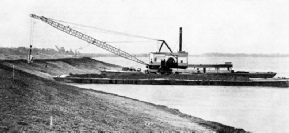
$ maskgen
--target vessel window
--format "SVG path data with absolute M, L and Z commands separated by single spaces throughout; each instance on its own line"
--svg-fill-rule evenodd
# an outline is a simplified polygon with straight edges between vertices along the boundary
M 187 63 L 187 58 L 183 57 L 179 57 L 178 60 L 179 58 L 179 63 Z

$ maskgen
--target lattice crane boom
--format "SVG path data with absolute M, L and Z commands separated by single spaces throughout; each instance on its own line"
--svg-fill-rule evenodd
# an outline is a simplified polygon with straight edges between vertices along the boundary
M 132 55 L 131 55 L 128 53 L 112 46 L 108 44 L 107 43 L 96 39 L 92 37 L 82 33 L 69 27 L 70 26 L 66 26 L 58 22 L 56 22 L 51 19 L 47 18 L 43 16 L 38 16 L 34 14 L 32 14 L 29 16 L 35 19 L 38 19 L 50 25 L 55 28 L 68 34 L 76 37 L 87 42 L 104 49 L 112 53 L 122 57 L 136 62 L 144 65 L 148 65 L 148 64 L 139 59 Z

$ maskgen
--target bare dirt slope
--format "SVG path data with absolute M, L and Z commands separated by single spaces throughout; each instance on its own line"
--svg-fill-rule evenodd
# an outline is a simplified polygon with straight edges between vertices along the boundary
M 24 131 L 47 132 L 90 131 L 126 131 L 137 132 L 144 131 L 148 132 L 153 131 L 177 131 L 200 132 L 246 132 L 243 130 L 223 125 L 219 123 L 206 121 L 201 119 L 184 114 L 175 109 L 171 109 L 167 107 L 140 101 L 125 97 L 98 91 L 84 89 L 57 82 L 50 79 L 52 75 L 58 75 L 64 73 L 77 73 L 99 71 L 99 66 L 118 68 L 118 66 L 98 61 L 88 58 L 73 59 L 40 60 L 36 60 L 33 64 L 27 64 L 24 60 L 4 61 L 0 61 L 0 132 L 15 132 Z M 53 124 L 50 128 L 50 117 L 53 116 Z M 14 74 L 13 80 L 13 65 L 15 65 Z
M 117 65 L 111 64 L 105 62 L 94 60 L 90 58 L 86 57 L 83 57 L 79 58 L 72 58 L 52 59 L 44 59 L 34 60 L 32 64 L 28 64 L 26 60 L 21 59 L 17 60 L 7 60 L 1 61 L 0 60 L 1 64 L 12 67 L 14 66 L 16 69 L 24 71 L 41 77 L 52 79 L 53 76 L 55 76 L 63 74 L 82 74 L 89 73 L 100 74 L 100 70 L 103 70 L 104 68 L 111 69 L 119 69 L 122 67 Z

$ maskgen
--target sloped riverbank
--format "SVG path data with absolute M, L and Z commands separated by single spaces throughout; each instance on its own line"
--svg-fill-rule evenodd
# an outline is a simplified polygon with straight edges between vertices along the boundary
M 87 58 L 69 58 L 67 59 L 54 59 L 36 60 L 31 64 L 27 64 L 25 60 L 10 60 L 0 61 L 0 76 L 1 80 L 0 95 L 0 132 L 17 131 L 29 131 L 46 132 L 53 131 L 57 132 L 78 131 L 129 131 L 133 132 L 148 131 L 168 131 L 207 132 L 246 132 L 242 129 L 238 129 L 215 122 L 208 121 L 181 113 L 176 109 L 172 109 L 165 106 L 152 104 L 134 99 L 100 91 L 84 89 L 62 83 L 52 80 L 52 77 L 56 75 L 74 73 L 99 73 L 102 67 L 119 69 L 119 66 Z M 51 127 L 50 119 L 51 115 L 53 119 Z

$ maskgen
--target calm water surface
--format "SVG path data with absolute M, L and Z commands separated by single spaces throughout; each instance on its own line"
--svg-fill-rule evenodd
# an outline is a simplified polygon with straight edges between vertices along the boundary
M 89 88 L 117 94 L 157 104 L 165 105 L 171 108 L 179 109 L 181 112 L 207 120 L 219 122 L 228 125 L 244 129 L 248 131 L 264 133 L 262 132 L 275 133 L 275 132 L 282 133 L 289 132 L 289 88 L 257 87 L 242 87 L 220 86 L 171 86 L 149 85 L 112 85 L 90 84 L 72 84 L 84 88 Z M 224 58 L 220 58 L 190 57 L 190 64 L 213 63 L 223 63 L 229 61 L 233 62 L 235 70 L 264 71 L 271 71 L 278 72 L 277 76 L 284 77 L 289 77 L 289 58 L 263 57 L 253 58 L 249 57 L 241 58 L 234 58 L 230 57 Z M 131 66 L 144 68 L 144 67 L 135 63 L 120 58 L 102 57 L 95 59 L 125 66 L 128 64 L 132 64 Z M 149 59 L 143 58 L 144 62 Z
M 89 84 L 73 84 L 83 88 L 89 88 L 117 94 L 161 105 L 165 105 L 171 108 L 178 108 L 181 112 L 207 120 L 219 122 L 228 125 L 245 129 L 245 130 L 250 131 L 263 133 L 264 132 L 273 133 L 277 132 L 282 133 L 289 132 L 289 89 L 262 87 L 235 87 L 213 86 L 171 86 L 149 85 L 111 85 Z

